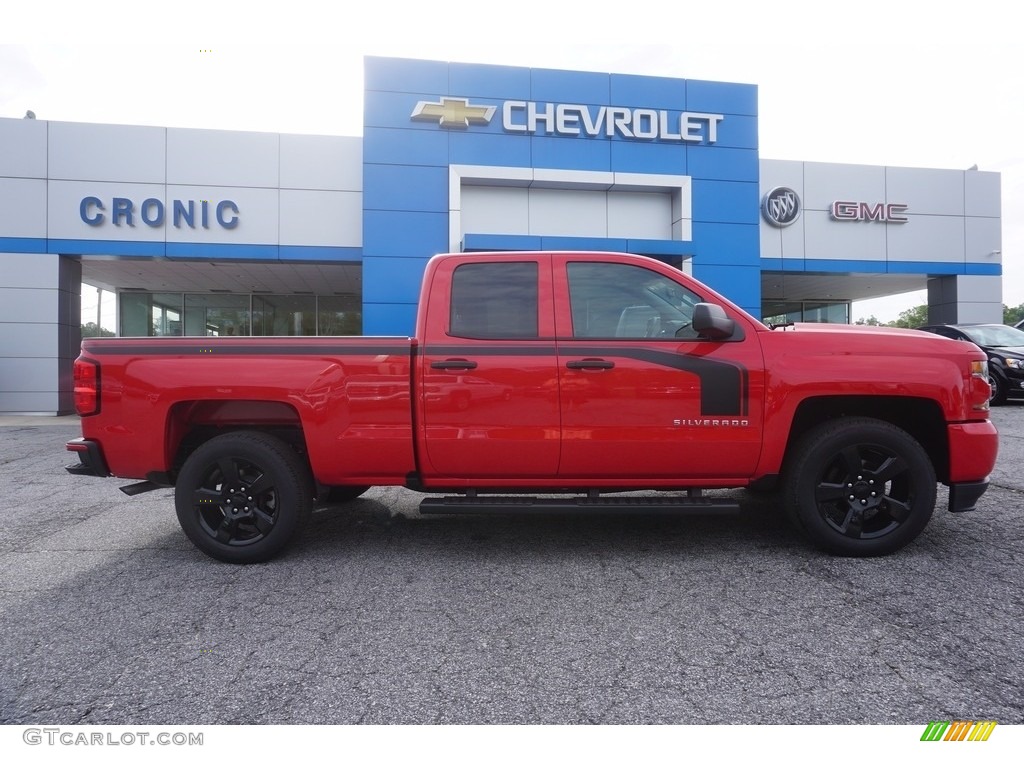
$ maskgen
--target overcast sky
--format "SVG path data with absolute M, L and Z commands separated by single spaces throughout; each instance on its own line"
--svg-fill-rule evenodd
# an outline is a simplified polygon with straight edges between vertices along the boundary
M 996 171 L 1002 173 L 1004 304 L 1024 304 L 1024 55 L 1016 20 L 994 3 L 864 1 L 850 4 L 730 2 L 721 10 L 639 2 L 611 5 L 525 0 L 500 5 L 462 2 L 366 4 L 355 19 L 353 8 L 297 0 L 273 6 L 274 18 L 254 4 L 183 1 L 157 7 L 54 3 L 5 9 L 0 43 L 0 116 L 20 118 L 31 108 L 39 119 L 360 136 L 364 54 L 751 83 L 758 85 L 761 158 L 883 165 Z M 920 293 L 855 305 L 853 319 L 875 313 L 883 322 L 925 299 Z

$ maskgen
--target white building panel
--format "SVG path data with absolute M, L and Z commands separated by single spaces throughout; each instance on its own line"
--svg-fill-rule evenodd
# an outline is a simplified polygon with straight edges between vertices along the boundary
M 890 225 L 872 221 L 835 221 L 827 211 L 805 209 L 802 215 L 806 234 L 806 258 L 811 259 L 855 260 L 884 262 L 886 258 L 886 227 Z
M 908 213 L 951 216 L 964 216 L 964 180 L 965 172 L 954 170 L 911 168 L 886 168 L 886 180 L 888 197 L 884 202 L 908 204 Z
M 50 287 L 59 286 L 61 278 L 58 257 L 52 254 L 26 253 L 0 253 L 0 265 L 2 265 L 3 285 L 0 289 L 0 301 L 3 301 L 3 293 L 6 289 Z M 78 292 L 81 286 L 74 286 L 73 291 Z
M 166 197 L 167 213 L 165 224 L 166 240 L 171 243 L 263 244 L 276 245 L 279 241 L 279 190 L 273 189 L 167 185 Z M 178 226 L 174 226 L 173 200 L 194 201 L 195 216 L 191 226 L 179 216 Z M 233 228 L 225 228 L 218 223 L 215 214 L 218 204 L 224 201 L 231 201 L 237 206 L 238 212 L 226 211 L 223 217 L 227 220 L 237 215 L 238 224 Z M 207 227 L 201 224 L 201 205 L 204 200 L 208 203 Z
M 1002 264 L 1001 243 L 1001 224 L 1000 219 L 967 217 L 965 221 L 965 258 L 967 263 L 990 264 Z
M 57 181 L 49 182 L 47 204 L 48 238 L 68 239 L 159 242 L 163 240 L 163 227 L 150 227 L 143 222 L 140 209 L 144 201 L 151 198 L 164 201 L 164 186 L 139 184 L 82 181 Z M 87 207 L 86 215 L 91 218 L 102 215 L 102 222 L 94 226 L 83 221 L 81 214 L 82 200 L 87 197 L 95 197 L 103 204 L 103 211 L 93 204 Z M 114 198 L 131 200 L 131 225 L 126 217 L 120 217 L 115 224 Z
M 666 193 L 610 192 L 607 194 L 608 206 L 608 237 L 619 238 L 672 239 L 672 196 Z
M 167 133 L 167 182 L 171 184 L 228 186 L 235 187 L 278 187 L 280 181 L 279 164 L 280 134 L 192 129 L 168 128 Z
M 805 209 L 822 210 L 829 211 L 834 201 L 860 201 L 872 204 L 886 201 L 885 166 L 858 166 L 842 164 L 812 163 L 804 163 L 804 192 L 802 199 Z
M 939 262 L 963 264 L 965 259 L 964 253 L 965 233 L 964 219 L 960 217 L 912 215 L 908 213 L 908 222 L 902 225 L 886 224 L 887 232 L 888 255 L 889 261 L 906 261 Z
M 1000 173 L 971 171 L 964 174 L 965 203 L 964 215 L 971 216 L 1001 218 L 1001 204 Z
M 762 222 L 760 229 L 760 254 L 762 258 L 805 258 L 805 236 L 804 213 L 801 213 L 799 218 L 792 225 L 782 228 L 775 227 Z
M 49 122 L 49 179 L 149 183 L 163 183 L 165 179 L 166 155 L 166 129 L 156 127 Z
M 957 300 L 962 303 L 988 304 L 1001 301 L 1001 277 L 997 276 L 969 275 L 958 275 L 956 283 Z
M 530 233 L 529 190 L 524 187 L 503 187 L 463 186 L 461 198 L 462 212 L 462 232 L 497 234 L 525 235 Z
M 362 217 L 362 194 L 358 192 L 337 192 L 282 189 L 280 193 L 280 244 L 285 245 L 297 245 L 351 247 L 361 247 Z
M 46 209 L 46 181 L 42 179 L 16 178 L 0 178 L 0 237 L 33 238 L 45 238 L 47 234 Z
M 530 189 L 530 234 L 549 236 L 606 237 L 608 229 L 607 202 L 605 194 L 601 192 L 588 192 L 583 190 Z
M 280 184 L 282 188 L 314 190 L 362 191 L 362 138 L 294 135 L 288 134 L 280 136 Z
M 48 122 L 39 120 L 0 118 L 0 177 L 46 178 L 47 173 L 47 148 Z

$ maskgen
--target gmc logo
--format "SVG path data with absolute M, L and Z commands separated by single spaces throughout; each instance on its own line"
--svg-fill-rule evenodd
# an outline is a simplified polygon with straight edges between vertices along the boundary
M 865 202 L 849 201 L 834 201 L 831 207 L 831 217 L 837 221 L 876 221 L 896 223 L 906 223 L 909 219 L 903 215 L 909 206 L 905 204 L 888 204 L 878 203 L 873 205 Z

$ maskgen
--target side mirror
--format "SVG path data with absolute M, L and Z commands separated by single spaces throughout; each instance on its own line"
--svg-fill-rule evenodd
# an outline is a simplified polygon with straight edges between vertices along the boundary
M 694 305 L 692 321 L 692 328 L 703 338 L 718 341 L 730 338 L 734 333 L 736 329 L 735 321 L 727 317 L 724 310 L 718 305 L 707 303 L 698 303 Z

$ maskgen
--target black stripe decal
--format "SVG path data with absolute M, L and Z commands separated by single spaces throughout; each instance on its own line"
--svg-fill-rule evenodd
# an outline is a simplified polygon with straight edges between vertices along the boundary
M 749 384 L 749 373 L 745 367 L 733 362 L 655 350 L 644 347 L 623 347 L 564 346 L 559 349 L 560 354 L 566 356 L 620 356 L 695 374 L 700 379 L 701 399 L 701 414 L 709 416 L 735 416 L 748 414 Z
M 729 361 L 656 350 L 648 347 L 616 346 L 601 346 L 569 344 L 557 347 L 547 346 L 535 346 L 429 345 L 422 349 L 422 354 L 444 356 L 542 356 L 547 355 L 624 357 L 695 374 L 700 379 L 701 393 L 701 414 L 709 416 L 749 416 L 749 371 L 742 365 Z

